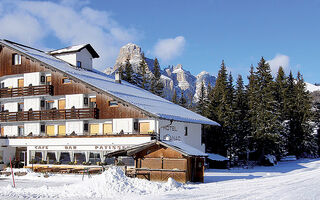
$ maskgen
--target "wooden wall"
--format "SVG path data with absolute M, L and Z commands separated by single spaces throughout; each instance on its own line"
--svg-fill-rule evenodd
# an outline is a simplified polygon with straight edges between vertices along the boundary
M 52 84 L 54 87 L 54 95 L 80 94 L 96 93 L 97 105 L 99 112 L 99 119 L 125 118 L 146 118 L 148 117 L 138 109 L 129 105 L 124 105 L 121 103 L 116 107 L 109 107 L 109 101 L 114 99 L 110 96 L 106 94 L 98 93 L 98 91 L 94 91 L 85 84 L 84 83 L 73 80 L 71 84 L 62 84 L 62 80 L 65 76 L 64 74 L 58 71 L 53 71 L 46 67 L 40 63 L 32 59 L 27 58 L 23 55 L 22 58 L 21 65 L 12 65 L 12 55 L 15 53 L 19 53 L 14 51 L 9 48 L 4 46 L 3 48 L 0 48 L 0 76 L 20 74 L 26 73 L 47 71 L 52 73 Z

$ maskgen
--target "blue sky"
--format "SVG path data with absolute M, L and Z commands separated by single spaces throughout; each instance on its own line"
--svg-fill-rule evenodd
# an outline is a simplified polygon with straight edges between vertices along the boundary
M 147 57 L 158 57 L 162 66 L 181 64 L 195 75 L 204 70 L 217 75 L 222 58 L 235 77 L 238 74 L 247 75 L 251 64 L 256 65 L 262 55 L 269 61 L 274 72 L 279 65 L 283 65 L 288 73 L 290 69 L 296 74 L 299 69 L 302 73 L 306 81 L 311 83 L 320 82 L 320 70 L 317 60 L 320 56 L 320 11 L 320 1 L 271 0 L 267 1 L 242 1 L 204 0 L 200 1 L 182 0 L 152 0 L 119 1 L 111 0 L 77 1 L 73 0 L 55 1 L 10 1 L 5 0 L 0 2 L 0 37 L 14 40 L 45 49 L 53 49 L 75 44 L 90 42 L 98 51 L 102 58 L 95 63 L 100 70 L 114 63 L 120 47 L 129 42 L 137 43 L 145 52 Z M 18 31 L 23 31 L 24 35 L 19 35 Z

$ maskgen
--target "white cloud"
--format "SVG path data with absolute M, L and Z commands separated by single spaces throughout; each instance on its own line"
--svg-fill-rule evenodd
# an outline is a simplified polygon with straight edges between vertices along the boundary
M 277 72 L 279 67 L 282 66 L 285 72 L 288 72 L 289 68 L 290 60 L 289 56 L 281 54 L 277 54 L 272 60 L 268 60 L 267 63 L 269 63 L 271 69 L 273 74 L 275 75 Z
M 112 18 L 111 14 L 105 11 L 99 11 L 88 7 L 87 3 L 75 5 L 76 1 L 61 1 L 57 3 L 47 1 L 43 2 L 35 1 L 4 1 L 0 3 L 0 7 L 6 7 L 6 12 L 0 13 L 0 38 L 4 38 L 31 45 L 38 47 L 46 48 L 45 44 L 49 37 L 52 37 L 64 44 L 66 46 L 86 43 L 90 43 L 96 50 L 101 58 L 94 60 L 94 66 L 102 71 L 107 65 L 112 67 L 119 52 L 120 47 L 129 42 L 134 42 L 139 39 L 138 32 L 132 28 L 127 28 L 120 25 Z M 60 46 L 59 48 L 64 48 Z
M 178 56 L 182 54 L 184 47 L 186 42 L 184 37 L 182 36 L 178 36 L 175 38 L 161 39 L 155 44 L 154 49 L 154 55 L 165 62 L 173 59 Z

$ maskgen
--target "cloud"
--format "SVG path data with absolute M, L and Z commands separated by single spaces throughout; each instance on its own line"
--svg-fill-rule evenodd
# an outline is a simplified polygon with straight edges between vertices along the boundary
M 278 71 L 278 69 L 281 65 L 286 73 L 287 71 L 288 73 L 289 69 L 290 60 L 289 56 L 281 54 L 277 54 L 272 60 L 268 60 L 267 63 L 269 63 L 271 69 L 273 74 L 276 74 Z
M 182 54 L 186 42 L 184 37 L 182 36 L 178 36 L 175 38 L 161 39 L 155 44 L 154 49 L 154 55 L 165 62 L 173 59 Z
M 113 66 L 116 58 L 119 52 L 120 47 L 129 42 L 134 42 L 138 40 L 140 34 L 133 28 L 126 28 L 117 23 L 109 12 L 96 10 L 90 7 L 87 0 L 82 4 L 75 5 L 75 1 L 61 1 L 57 3 L 46 1 L 41 2 L 37 1 L 1 1 L 0 7 L 6 7 L 5 12 L 0 13 L 0 38 L 4 38 L 46 49 L 49 38 L 57 41 L 66 46 L 85 43 L 89 43 L 93 46 L 100 56 L 100 58 L 94 60 L 94 67 L 102 70 L 108 66 Z M 55 47 L 56 48 L 63 48 L 63 46 Z

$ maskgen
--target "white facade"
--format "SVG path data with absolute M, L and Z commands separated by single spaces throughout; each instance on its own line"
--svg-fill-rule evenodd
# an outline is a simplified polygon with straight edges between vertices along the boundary
M 160 140 L 165 140 L 167 136 L 168 137 L 172 140 L 181 141 L 202 151 L 205 152 L 205 145 L 201 142 L 202 125 L 200 124 L 173 121 L 172 123 L 168 120 L 159 120 Z
M 77 66 L 77 61 L 80 61 L 81 63 L 81 68 L 83 68 L 91 70 L 92 68 L 92 56 L 86 48 L 83 48 L 81 51 L 77 52 L 67 52 L 60 54 L 56 54 L 58 55 L 54 56 L 69 63 L 75 66 Z

